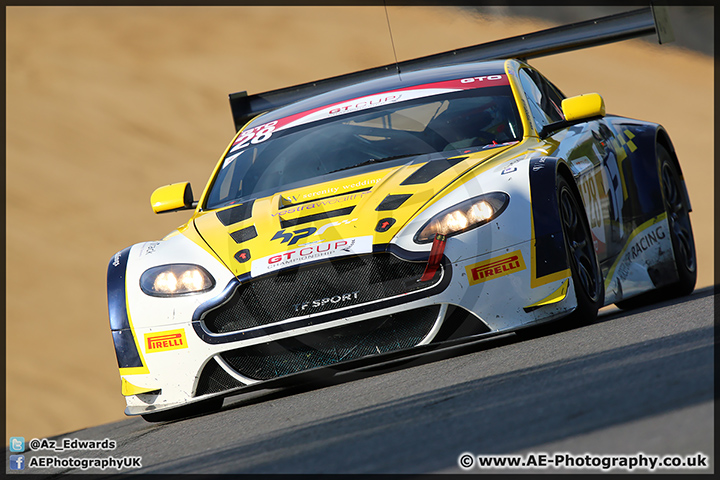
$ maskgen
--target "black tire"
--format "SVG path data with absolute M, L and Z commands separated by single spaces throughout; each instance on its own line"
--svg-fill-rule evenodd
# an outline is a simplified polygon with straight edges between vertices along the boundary
M 223 398 L 216 397 L 199 402 L 155 413 L 149 413 L 141 415 L 144 420 L 151 423 L 164 422 L 178 420 L 186 418 L 215 412 L 221 410 L 223 403 Z
M 688 295 L 694 290 L 697 278 L 697 263 L 693 232 L 689 214 L 689 210 L 679 173 L 669 153 L 662 145 L 658 144 L 656 148 L 659 173 L 664 206 L 667 216 L 675 262 L 675 266 L 678 273 L 678 281 L 674 283 L 629 299 L 617 302 L 616 306 L 625 310 L 644 306 L 667 299 Z
M 577 307 L 571 315 L 565 318 L 565 322 L 576 325 L 590 323 L 596 319 L 599 308 L 603 306 L 604 298 L 604 284 L 587 217 L 581 202 L 566 178 L 559 176 L 557 183 L 557 196 L 560 216 L 567 255 L 577 299 Z
M 690 294 L 694 289 L 697 278 L 697 263 L 693 232 L 689 214 L 689 206 L 686 201 L 683 185 L 678 172 L 667 150 L 658 144 L 658 158 L 660 165 L 661 180 L 665 207 L 668 217 L 668 221 L 679 280 L 667 289 L 674 292 L 674 296 L 682 296 Z

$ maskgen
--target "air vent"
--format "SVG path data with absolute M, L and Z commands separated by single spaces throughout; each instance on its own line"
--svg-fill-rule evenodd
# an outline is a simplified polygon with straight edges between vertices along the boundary
M 239 244 L 254 238 L 258 236 L 255 226 L 251 226 L 231 233 L 230 234 L 234 241 Z
M 252 217 L 252 208 L 255 200 L 251 200 L 251 201 L 220 211 L 216 213 L 218 220 L 225 226 L 229 226 L 248 219 Z
M 287 228 L 324 219 L 349 215 L 355 207 L 353 206 L 340 209 L 322 212 L 315 214 L 297 218 L 286 220 L 281 220 L 281 228 Z
M 398 194 L 394 195 L 392 194 L 385 197 L 381 203 L 376 207 L 376 211 L 389 211 L 394 210 L 398 208 L 407 200 L 413 195 L 411 194 Z
M 423 184 L 428 182 L 468 157 L 454 157 L 452 158 L 431 161 L 427 163 L 404 180 L 400 185 L 412 185 Z

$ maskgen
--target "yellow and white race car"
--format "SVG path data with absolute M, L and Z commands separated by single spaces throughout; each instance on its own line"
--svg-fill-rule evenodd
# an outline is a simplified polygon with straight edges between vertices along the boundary
M 605 304 L 633 307 L 663 296 L 689 294 L 695 286 L 696 264 L 688 195 L 670 137 L 661 125 L 607 114 L 602 97 L 595 92 L 568 98 L 525 60 L 532 57 L 604 42 L 656 30 L 650 8 L 558 29 L 258 95 L 232 94 L 231 104 L 238 130 L 197 202 L 187 182 L 156 189 L 151 200 L 155 213 L 194 209 L 191 219 L 164 239 L 132 245 L 113 256 L 108 267 L 109 318 L 129 415 L 140 414 L 152 422 L 218 408 L 227 395 L 299 381 L 305 375 L 338 370 L 431 346 L 473 340 L 560 319 L 590 323 Z

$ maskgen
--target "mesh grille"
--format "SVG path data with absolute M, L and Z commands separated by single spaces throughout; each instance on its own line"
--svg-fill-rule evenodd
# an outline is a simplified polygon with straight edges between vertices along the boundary
M 202 319 L 210 333 L 226 333 L 270 324 L 290 318 L 364 303 L 426 288 L 437 283 L 441 277 L 441 268 L 430 282 L 417 283 L 425 268 L 425 262 L 414 263 L 401 260 L 387 252 L 383 254 L 356 256 L 314 265 L 296 267 L 240 285 L 228 301 L 216 308 L 205 313 Z
M 244 386 L 245 384 L 233 378 L 212 358 L 206 365 L 201 374 L 196 391 L 194 396 L 198 396 L 211 393 L 216 393 L 240 386 Z
M 223 353 L 221 355 L 231 367 L 244 376 L 259 380 L 266 380 L 318 367 L 331 365 L 339 362 L 376 354 L 394 351 L 415 346 L 429 333 L 439 313 L 439 306 L 435 305 L 343 326 Z

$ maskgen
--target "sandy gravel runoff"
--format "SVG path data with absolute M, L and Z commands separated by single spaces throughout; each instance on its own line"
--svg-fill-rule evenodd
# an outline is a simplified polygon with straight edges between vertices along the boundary
M 105 281 L 107 262 L 115 252 L 136 242 L 159 239 L 189 217 L 188 212 L 154 216 L 148 198 L 156 186 L 191 180 L 197 197 L 234 131 L 226 95 L 241 90 L 255 93 L 385 64 L 394 61 L 383 7 L 7 7 L 7 174 L 6 184 L 7 246 L 7 436 L 45 437 L 123 418 L 124 403 L 107 319 Z M 713 283 L 713 59 L 671 46 L 651 46 L 635 40 L 537 60 L 532 62 L 570 96 L 595 91 L 604 96 L 608 112 L 662 123 L 668 130 L 679 154 L 690 192 L 699 262 L 699 288 Z M 389 12 L 398 59 L 403 60 L 538 30 L 553 25 L 519 19 L 479 17 L 454 8 L 390 7 Z

